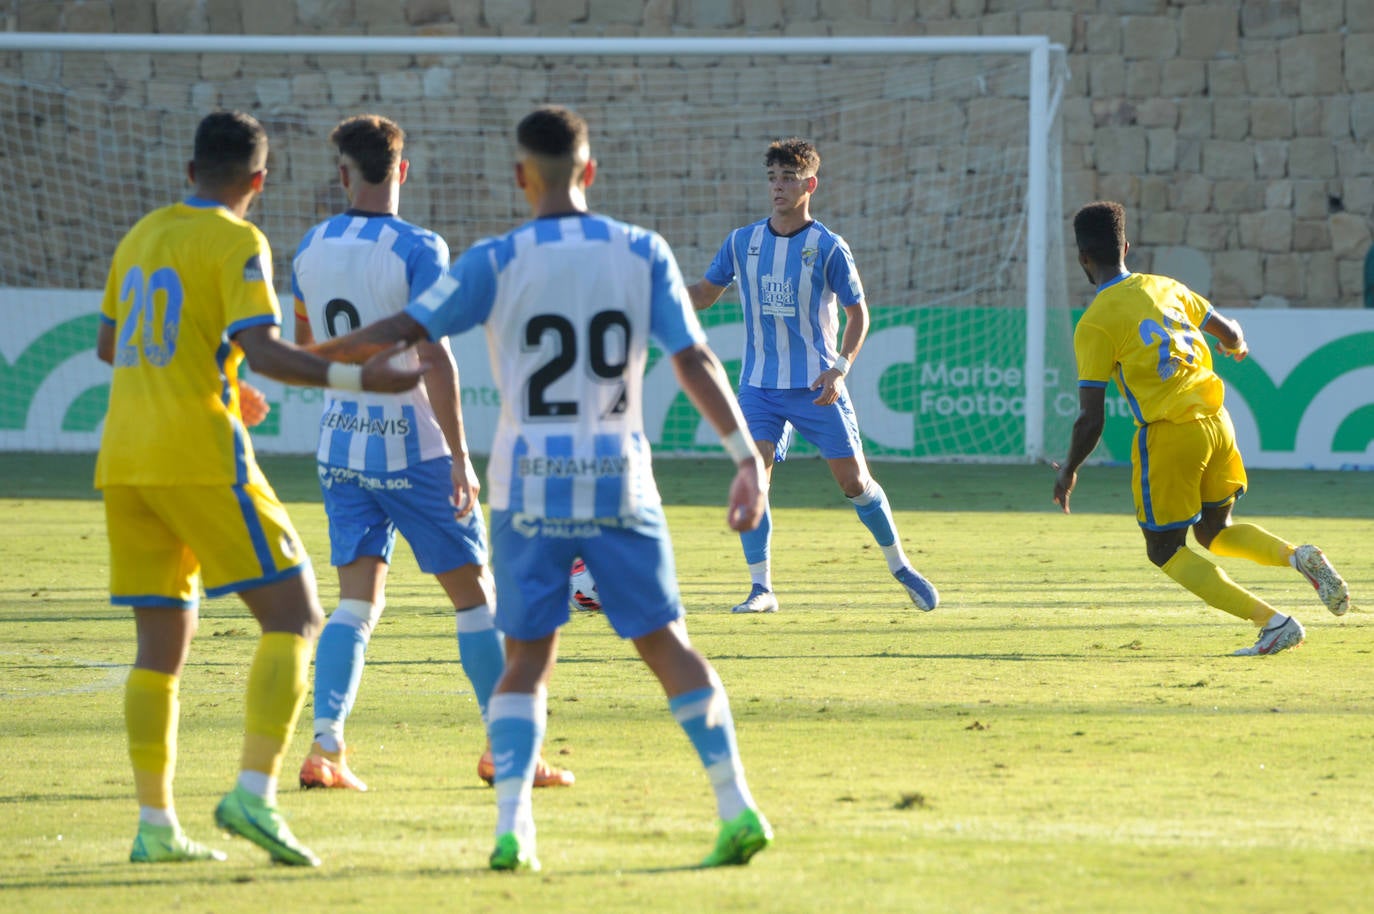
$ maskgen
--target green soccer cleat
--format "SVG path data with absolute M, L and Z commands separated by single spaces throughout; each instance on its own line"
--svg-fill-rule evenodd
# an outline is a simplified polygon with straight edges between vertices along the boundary
M 733 819 L 723 823 L 714 848 L 700 864 L 701 868 L 747 864 L 755 854 L 771 845 L 773 838 L 772 829 L 761 813 L 752 809 L 746 809 Z
M 223 861 L 228 858 L 225 853 L 190 840 L 179 828 L 140 823 L 129 858 L 133 863 L 156 863 L 210 861 Z
M 506 832 L 499 837 L 489 859 L 490 869 L 500 871 L 509 871 L 526 870 L 536 872 L 542 868 L 532 848 L 525 848 L 514 832 Z
M 239 786 L 225 795 L 215 811 L 215 821 L 224 830 L 244 838 L 268 851 L 273 861 L 294 866 L 320 866 L 319 858 L 295 838 L 276 807 Z

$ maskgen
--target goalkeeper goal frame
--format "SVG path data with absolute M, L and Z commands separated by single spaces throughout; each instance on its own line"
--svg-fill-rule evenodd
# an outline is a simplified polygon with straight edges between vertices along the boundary
M 571 57 L 624 58 L 647 57 L 735 57 L 780 58 L 791 55 L 832 59 L 858 55 L 899 58 L 926 55 L 1018 55 L 1026 58 L 1028 78 L 1024 99 L 1027 113 L 1025 200 L 1019 202 L 1023 216 L 1025 284 L 1024 415 L 1024 459 L 1037 460 L 1045 457 L 1046 351 L 1048 296 L 1051 271 L 1062 271 L 1064 264 L 1050 261 L 1061 248 L 1057 239 L 1052 246 L 1049 232 L 1063 232 L 1057 221 L 1060 182 L 1051 143 L 1056 139 L 1054 125 L 1062 85 L 1051 79 L 1052 55 L 1063 51 L 1045 36 L 754 38 L 512 38 L 320 36 L 260 36 L 16 33 L 0 33 L 0 52 L 52 52 L 103 53 L 358 56 L 400 55 L 430 59 L 449 57 Z M 635 222 L 634 213 L 616 213 L 621 216 Z M 273 238 L 274 246 L 289 242 Z

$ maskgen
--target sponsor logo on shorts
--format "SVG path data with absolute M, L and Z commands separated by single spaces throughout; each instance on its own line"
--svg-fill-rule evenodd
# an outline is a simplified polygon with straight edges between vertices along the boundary
M 320 467 L 318 469 L 321 485 L 327 489 L 336 484 L 351 484 L 363 489 L 396 491 L 401 490 L 411 490 L 415 487 L 411 480 L 404 476 L 380 476 L 370 475 L 355 469 L 343 467 Z
M 538 536 L 561 539 L 566 538 L 589 538 L 601 536 L 606 529 L 633 528 L 640 526 L 640 522 L 633 518 L 611 518 L 591 520 L 554 519 L 518 512 L 513 515 L 511 521 L 512 527 L 521 537 L 532 538 Z

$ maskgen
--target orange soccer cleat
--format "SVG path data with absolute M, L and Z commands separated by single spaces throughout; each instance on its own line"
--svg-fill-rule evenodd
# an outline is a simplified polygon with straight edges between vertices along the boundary
M 302 764 L 299 775 L 299 783 L 302 789 L 326 788 L 349 789 L 364 792 L 368 790 L 367 785 L 363 782 L 349 769 L 343 753 L 330 753 L 323 750 L 318 743 L 313 743 L 309 754 Z
M 533 786 L 537 788 L 548 787 L 564 787 L 574 785 L 575 775 L 570 770 L 550 765 L 541 756 L 536 765 Z M 477 767 L 478 776 L 489 786 L 493 786 L 495 777 L 494 761 L 489 746 L 481 757 Z

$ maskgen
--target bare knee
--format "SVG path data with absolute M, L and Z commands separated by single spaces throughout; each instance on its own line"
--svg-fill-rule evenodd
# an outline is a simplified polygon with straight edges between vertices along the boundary
M 313 575 L 306 569 L 300 574 L 253 589 L 242 591 L 240 595 L 265 632 L 281 632 L 298 635 L 309 640 L 317 638 L 326 620 L 319 603 Z
M 1156 531 L 1144 531 L 1145 536 L 1147 556 L 1154 565 L 1161 568 L 1171 560 L 1180 548 L 1186 548 L 1186 527 L 1182 530 Z
M 633 643 L 641 657 L 650 668 L 670 698 L 691 691 L 709 686 L 711 682 L 711 667 L 704 657 L 691 646 L 686 634 L 685 624 L 679 620 L 648 635 L 634 639 Z
M 831 472 L 845 497 L 852 499 L 863 493 L 871 480 L 865 464 L 857 458 L 837 458 L 829 461 Z
M 457 611 L 464 611 L 482 605 L 494 606 L 495 602 L 493 577 L 485 565 L 469 564 L 435 575 Z
M 1205 508 L 1198 522 L 1192 528 L 1195 538 L 1200 545 L 1210 550 L 1212 543 L 1218 534 L 1231 524 L 1230 505 L 1217 508 Z

